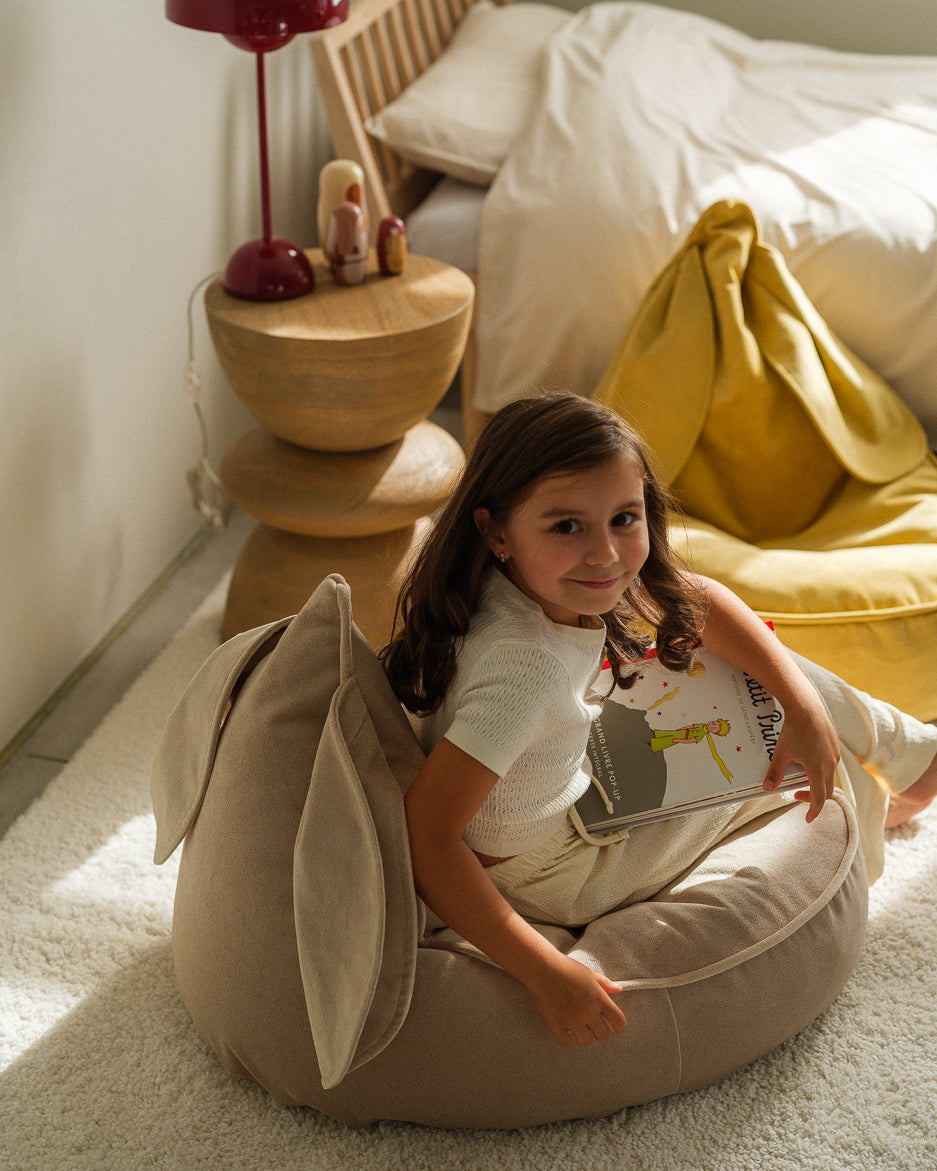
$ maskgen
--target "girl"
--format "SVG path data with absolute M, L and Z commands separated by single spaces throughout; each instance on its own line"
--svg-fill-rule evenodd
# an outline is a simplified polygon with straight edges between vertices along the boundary
M 405 797 L 416 890 L 437 916 L 522 982 L 560 1045 L 588 1044 L 625 1029 L 625 1016 L 613 997 L 621 987 L 557 951 L 530 922 L 576 926 L 659 890 L 740 825 L 791 799 L 774 792 L 790 760 L 805 768 L 810 788 L 797 793 L 813 821 L 832 792 L 843 740 L 860 786 L 876 789 L 854 755 L 889 778 L 894 790 L 907 789 L 902 817 L 937 794 L 937 731 L 863 695 L 810 663 L 799 666 L 758 617 L 725 587 L 678 569 L 666 538 L 670 497 L 653 472 L 638 436 L 608 408 L 575 395 L 558 393 L 510 404 L 493 417 L 479 440 L 459 486 L 424 547 L 399 597 L 397 630 L 381 657 L 398 698 L 421 720 L 417 731 L 428 756 Z M 757 677 L 781 702 L 787 716 L 764 785 L 769 796 L 595 839 L 577 827 L 569 811 L 591 782 L 584 759 L 588 731 L 605 698 L 593 688 L 605 656 L 620 686 L 629 686 L 629 665 L 647 653 L 647 626 L 655 629 L 658 656 L 670 668 L 687 669 L 701 644 Z M 841 726 L 837 730 L 805 669 L 810 671 Z

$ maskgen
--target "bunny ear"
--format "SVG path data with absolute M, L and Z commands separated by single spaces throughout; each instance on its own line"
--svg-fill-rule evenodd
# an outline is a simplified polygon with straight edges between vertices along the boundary
M 154 862 L 163 864 L 186 836 L 197 816 L 210 778 L 227 705 L 240 680 L 276 645 L 292 618 L 285 618 L 233 637 L 213 652 L 194 676 L 168 718 L 155 759 L 151 776 L 151 794 L 157 828 Z
M 294 847 L 293 892 L 297 947 L 309 1022 L 324 1088 L 330 1088 L 382 1051 L 396 1035 L 408 1011 L 415 978 L 417 947 L 422 930 L 421 911 L 414 890 L 402 790 L 419 768 L 423 756 L 378 660 L 353 622 L 350 590 L 344 581 L 335 589 L 333 623 L 338 626 L 340 682 L 332 698 L 312 766 L 310 783 Z

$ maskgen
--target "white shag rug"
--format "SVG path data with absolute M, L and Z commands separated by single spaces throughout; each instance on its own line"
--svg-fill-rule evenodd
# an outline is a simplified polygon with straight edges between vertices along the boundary
M 353 1131 L 311 1110 L 283 1108 L 254 1084 L 230 1078 L 199 1039 L 178 996 L 173 973 L 169 934 L 177 859 L 159 869 L 152 864 L 154 826 L 149 803 L 149 769 L 164 719 L 190 677 L 215 645 L 226 583 L 221 583 L 43 794 L 0 840 L 0 1166 L 6 1171 L 181 1169 L 396 1169 L 438 1171 L 442 1168 L 631 1169 L 638 1171 L 742 1171 L 935 1168 L 937 1158 L 937 809 L 889 836 L 885 877 L 872 890 L 868 941 L 854 977 L 833 1007 L 801 1035 L 714 1087 L 621 1112 L 609 1119 L 564 1123 L 520 1132 L 440 1131 L 393 1122 Z M 784 988 L 768 986 L 765 997 L 784 997 Z

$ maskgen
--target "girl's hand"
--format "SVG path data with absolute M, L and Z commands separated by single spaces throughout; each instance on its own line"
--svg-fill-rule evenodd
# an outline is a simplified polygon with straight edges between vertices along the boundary
M 765 791 L 772 792 L 778 788 L 788 764 L 796 761 L 806 772 L 810 789 L 797 791 L 795 798 L 810 805 L 806 820 L 811 823 L 819 814 L 826 799 L 833 795 L 835 770 L 840 758 L 838 738 L 818 693 L 781 644 L 757 615 L 731 591 L 710 578 L 693 578 L 706 597 L 708 609 L 702 636 L 703 644 L 737 667 L 747 672 L 775 695 L 784 710 L 785 718 L 775 751 L 764 781 Z
M 825 708 L 811 686 L 807 683 L 802 702 L 785 709 L 785 718 L 772 761 L 764 782 L 765 791 L 773 792 L 782 780 L 788 764 L 795 762 L 805 770 L 810 789 L 795 791 L 796 799 L 810 805 L 806 818 L 809 824 L 819 815 L 825 801 L 833 795 L 835 771 L 840 759 L 839 741 Z
M 622 1033 L 627 1025 L 626 1016 L 610 996 L 621 991 L 621 986 L 557 951 L 535 974 L 523 981 L 537 1008 L 561 1046 L 568 1047 L 574 1039 L 581 1046 L 608 1039 L 614 1033 Z

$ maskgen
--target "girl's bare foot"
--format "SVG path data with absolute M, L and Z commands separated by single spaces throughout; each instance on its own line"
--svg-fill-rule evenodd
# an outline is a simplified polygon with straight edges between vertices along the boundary
M 935 757 L 928 768 L 916 782 L 906 790 L 900 793 L 890 794 L 885 826 L 888 829 L 905 824 L 929 805 L 937 795 L 937 757 Z

